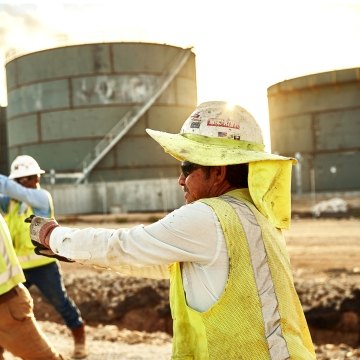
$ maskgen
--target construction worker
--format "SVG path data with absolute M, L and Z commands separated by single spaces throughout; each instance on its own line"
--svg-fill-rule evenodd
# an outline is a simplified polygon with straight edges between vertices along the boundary
M 32 213 L 40 216 L 53 217 L 54 215 L 52 198 L 49 192 L 40 187 L 40 176 L 44 172 L 33 157 L 26 155 L 19 155 L 12 163 L 9 177 L 0 174 L 0 207 L 9 228 L 15 251 L 24 272 L 26 280 L 25 285 L 28 289 L 34 284 L 61 316 L 73 335 L 74 343 L 74 350 L 73 357 L 77 359 L 86 358 L 87 352 L 85 338 L 85 326 L 79 310 L 67 293 L 63 282 L 59 263 L 54 259 L 35 254 L 33 246 L 29 237 L 29 225 L 23 221 Z
M 37 323 L 33 313 L 33 300 L 25 286 L 21 283 L 25 282 L 25 278 L 21 267 L 13 247 L 8 227 L 0 213 L 0 320 L 0 360 L 4 360 L 4 355 L 5 349 L 24 360 L 36 359 L 39 360 L 59 360 L 63 358 L 51 345 Z
M 181 173 L 177 182 L 183 189 L 186 204 L 153 224 L 136 226 L 128 229 L 79 229 L 59 226 L 56 220 L 37 217 L 30 219 L 31 238 L 37 244 L 37 252 L 45 251 L 86 264 L 93 264 L 129 274 L 142 274 L 147 277 L 162 276 L 168 272 L 170 279 L 170 303 L 173 320 L 173 359 L 219 360 L 258 359 L 315 359 L 315 352 L 306 321 L 293 281 L 289 258 L 281 231 L 290 225 L 290 186 L 292 159 L 265 152 L 260 128 L 250 113 L 240 106 L 230 107 L 227 103 L 216 101 L 200 104 L 185 122 L 179 134 L 173 134 L 147 129 L 148 133 L 171 155 L 181 161 Z

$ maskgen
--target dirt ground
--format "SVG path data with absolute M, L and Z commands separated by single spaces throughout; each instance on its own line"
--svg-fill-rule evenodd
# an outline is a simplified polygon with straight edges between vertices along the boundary
M 295 218 L 292 222 L 291 229 L 284 232 L 286 239 L 293 269 L 296 276 L 303 279 L 327 282 L 336 274 L 352 274 L 352 281 L 360 280 L 360 218 L 331 219 Z M 171 337 L 163 333 L 149 335 L 123 330 L 119 331 L 109 325 L 97 327 L 88 327 L 90 355 L 87 360 L 134 359 L 169 359 L 171 351 Z M 80 227 L 97 226 L 113 228 L 118 227 L 125 227 L 158 219 L 163 214 L 128 215 L 128 223 L 118 216 L 109 216 L 105 217 L 90 216 L 62 219 L 64 225 Z M 360 351 L 345 344 L 336 345 L 326 344 L 317 347 L 318 359 L 360 359 Z M 59 332 L 64 332 L 63 326 L 51 323 L 41 322 L 43 329 L 59 350 L 66 354 L 70 354 L 71 348 L 71 338 L 66 332 L 64 336 L 59 336 Z M 98 270 L 74 264 L 62 263 L 63 273 L 81 274 L 85 273 L 89 276 Z M 16 359 L 7 353 L 5 359 L 9 360 Z
M 287 243 L 292 265 L 294 269 L 301 269 L 306 274 L 310 276 L 319 276 L 320 273 L 343 269 L 350 271 L 360 271 L 360 219 L 293 219 L 290 230 L 286 230 L 284 233 Z

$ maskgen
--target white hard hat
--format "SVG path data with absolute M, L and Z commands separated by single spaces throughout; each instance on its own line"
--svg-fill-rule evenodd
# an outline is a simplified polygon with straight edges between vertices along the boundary
M 221 101 L 212 101 L 200 104 L 184 123 L 179 134 L 172 134 L 154 130 L 146 129 L 147 133 L 163 147 L 165 151 L 180 161 L 186 160 L 199 165 L 210 166 L 238 164 L 269 160 L 289 160 L 289 158 L 265 152 L 264 147 L 262 132 L 258 124 L 252 115 L 246 110 L 239 105 L 230 106 L 227 102 Z
M 19 178 L 34 175 L 39 175 L 45 173 L 45 171 L 40 168 L 36 160 L 30 156 L 26 155 L 20 155 L 15 158 L 11 165 L 11 171 L 9 177 L 11 179 Z
M 247 110 L 240 106 L 228 104 L 227 102 L 217 101 L 213 101 L 200 104 L 184 123 L 179 133 L 186 134 L 190 133 L 215 138 L 228 138 L 236 140 L 240 140 L 259 144 L 263 144 L 263 138 L 261 129 L 254 118 Z

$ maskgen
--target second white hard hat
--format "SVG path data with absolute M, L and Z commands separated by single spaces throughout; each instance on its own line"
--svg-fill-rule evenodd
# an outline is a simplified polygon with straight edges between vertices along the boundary
M 11 179 L 19 178 L 34 175 L 39 175 L 45 173 L 45 171 L 41 169 L 39 165 L 35 159 L 28 155 L 20 155 L 15 158 L 11 165 L 11 169 L 9 177 Z

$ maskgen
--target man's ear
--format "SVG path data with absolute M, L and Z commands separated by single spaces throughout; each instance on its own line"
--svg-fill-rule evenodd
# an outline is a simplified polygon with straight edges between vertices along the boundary
M 224 182 L 226 178 L 226 174 L 227 168 L 226 166 L 214 166 L 213 169 L 215 173 L 216 179 L 215 178 L 216 183 L 220 183 Z

